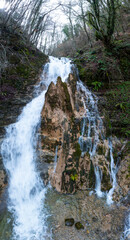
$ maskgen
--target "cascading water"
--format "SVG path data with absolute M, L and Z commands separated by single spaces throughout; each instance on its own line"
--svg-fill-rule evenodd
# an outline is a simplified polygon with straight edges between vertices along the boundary
M 37 139 L 36 134 L 38 126 L 40 122 L 40 118 L 41 112 L 44 102 L 46 92 L 49 85 L 51 81 L 56 82 L 58 76 L 62 77 L 62 81 L 65 81 L 71 71 L 71 66 L 70 61 L 64 58 L 58 59 L 50 57 L 50 62 L 46 64 L 43 73 L 43 78 L 34 91 L 41 94 L 34 99 L 30 103 L 26 105 L 18 119 L 18 121 L 6 128 L 6 136 L 2 144 L 1 150 L 3 158 L 4 165 L 7 171 L 9 178 L 9 201 L 8 206 L 9 212 L 13 214 L 14 220 L 13 227 L 12 240 L 42 240 L 46 239 L 45 213 L 43 208 L 46 190 L 42 182 L 36 169 L 36 149 Z M 44 84 L 46 89 L 41 93 L 40 90 L 41 84 Z
M 125 224 L 124 231 L 120 239 L 121 240 L 125 240 L 130 238 L 130 210 L 125 220 Z
M 58 146 L 56 146 L 55 154 L 54 161 L 54 171 L 53 172 L 55 173 L 57 162 L 57 156 L 58 150 Z
M 42 234 L 44 223 L 44 216 L 41 215 L 42 209 L 42 202 L 44 198 L 45 192 L 41 181 L 37 172 L 36 171 L 34 159 L 35 159 L 36 133 L 36 129 L 38 124 L 40 120 L 40 113 L 44 102 L 45 90 L 40 96 L 34 99 L 24 108 L 22 113 L 15 124 L 10 125 L 6 130 L 6 137 L 2 145 L 2 153 L 4 164 L 9 176 L 9 211 L 13 213 L 14 217 L 13 239 L 18 239 L 25 240 L 33 238 L 40 239 L 44 236 Z
M 82 130 L 81 135 L 79 138 L 79 141 L 80 147 L 82 151 L 82 155 L 83 155 L 87 152 L 89 152 L 91 160 L 93 160 L 93 158 L 96 154 L 97 146 L 99 142 L 99 135 L 103 138 L 103 125 L 101 117 L 99 115 L 97 104 L 98 101 L 96 96 L 89 91 L 83 84 L 80 80 L 77 84 L 77 88 L 81 93 L 82 100 L 84 107 L 85 112 L 84 113 Z M 111 158 L 110 173 L 111 181 L 112 183 L 112 187 L 106 195 L 107 197 L 107 204 L 109 205 L 113 203 L 112 196 L 116 186 L 116 175 L 118 168 L 114 164 L 114 160 L 112 152 L 112 142 L 109 138 L 110 160 Z M 95 163 L 94 165 L 94 169 L 96 181 L 95 187 L 95 191 L 98 197 L 102 197 L 105 195 L 101 190 L 101 186 L 102 172 L 100 168 Z
M 99 116 L 97 104 L 97 97 L 93 94 L 85 87 L 81 81 L 80 80 L 77 84 L 77 88 L 81 93 L 81 95 L 85 111 L 83 119 L 83 125 L 81 135 L 79 139 L 79 141 L 80 147 L 82 151 L 82 155 L 84 155 L 84 153 L 89 152 L 91 160 L 92 160 L 96 153 L 97 146 L 99 142 L 99 135 L 100 133 L 102 137 L 102 126 L 103 126 L 101 117 Z M 96 194 L 100 197 L 102 197 L 104 195 L 102 191 L 101 190 L 101 178 L 102 174 L 101 170 L 98 166 L 94 165 L 94 168 L 96 180 L 95 188 Z
M 85 111 L 84 116 L 83 124 L 82 133 L 79 139 L 79 143 L 81 147 L 82 152 L 84 153 L 88 151 L 89 151 L 91 157 L 93 157 L 95 154 L 98 142 L 99 142 L 99 130 L 101 130 L 102 126 L 102 121 L 99 115 L 97 107 L 97 99 L 95 95 L 91 95 L 93 94 L 85 87 L 81 81 L 80 80 L 77 84 L 77 88 L 81 93 Z M 95 97 L 95 101 L 94 99 Z
M 109 205 L 113 203 L 112 196 L 116 186 L 116 178 L 117 168 L 114 163 L 114 160 L 112 150 L 113 152 L 112 146 L 112 142 L 113 141 L 109 140 L 110 157 L 111 161 L 111 167 L 110 165 L 111 171 L 110 170 L 111 174 L 111 177 L 112 187 L 107 194 L 107 204 Z
M 103 197 L 104 195 L 104 194 L 101 190 L 101 185 L 102 175 L 101 168 L 100 170 L 99 166 L 97 166 L 94 168 L 96 179 L 95 190 L 98 197 Z

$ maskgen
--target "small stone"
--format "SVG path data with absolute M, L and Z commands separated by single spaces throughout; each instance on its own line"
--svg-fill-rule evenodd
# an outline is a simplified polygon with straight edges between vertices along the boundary
M 75 226 L 77 230 L 84 229 L 84 226 L 79 222 L 78 221 L 75 225 Z
M 68 219 L 65 219 L 65 226 L 73 226 L 74 224 L 74 219 L 72 218 Z
M 98 220 L 98 218 L 97 217 L 93 217 L 92 220 L 93 222 L 97 222 Z

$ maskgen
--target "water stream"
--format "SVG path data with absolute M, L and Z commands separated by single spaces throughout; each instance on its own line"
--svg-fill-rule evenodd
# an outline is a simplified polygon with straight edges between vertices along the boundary
M 113 203 L 112 196 L 115 189 L 117 183 L 116 182 L 116 174 L 118 169 L 116 165 L 115 167 L 113 155 L 112 141 L 109 139 L 109 143 L 110 155 L 111 162 L 110 169 L 111 177 L 112 187 L 107 194 L 107 204 L 109 204 L 109 205 Z
M 55 173 L 57 162 L 57 156 L 58 150 L 58 146 L 56 146 L 55 154 L 54 161 L 54 171 L 53 172 Z
M 9 212 L 11 213 L 14 219 L 13 226 L 13 232 L 11 238 L 13 240 L 41 240 L 45 239 L 46 233 L 46 223 L 45 225 L 46 214 L 43 209 L 46 190 L 41 180 L 38 172 L 36 166 L 36 154 L 37 134 L 36 134 L 40 121 L 41 111 L 44 104 L 45 94 L 49 85 L 52 81 L 56 84 L 57 77 L 61 75 L 62 81 L 65 81 L 71 71 L 70 61 L 64 58 L 56 59 L 50 56 L 50 62 L 46 64 L 42 76 L 42 80 L 37 86 L 35 90 L 35 94 L 41 94 L 36 97 L 28 104 L 24 108 L 16 123 L 11 125 L 6 128 L 6 135 L 4 140 L 2 144 L 1 150 L 3 158 L 4 165 L 8 174 L 9 180 L 9 187 L 8 192 L 9 196 L 8 207 Z M 45 90 L 41 91 L 40 88 L 43 83 Z
M 122 233 L 120 240 L 125 240 L 130 238 L 130 209 L 128 214 L 127 212 L 127 215 L 125 219 L 125 223 L 123 235 Z
M 91 160 L 93 159 L 93 158 L 96 154 L 97 146 L 99 142 L 99 135 L 103 138 L 103 125 L 101 117 L 99 115 L 97 104 L 98 100 L 96 96 L 85 87 L 81 81 L 80 80 L 77 84 L 77 88 L 79 92 L 80 91 L 81 94 L 84 107 L 84 111 L 83 124 L 82 128 L 81 135 L 79 138 L 79 141 L 80 147 L 82 151 L 82 155 L 83 155 L 87 152 L 89 152 Z M 96 177 L 95 191 L 98 197 L 100 197 L 104 196 L 104 194 L 101 190 L 101 179 L 102 173 L 100 168 L 99 167 L 99 166 L 94 165 L 95 179 Z
M 52 240 L 52 235 L 48 233 L 47 219 L 48 215 L 47 209 L 45 207 L 47 189 L 41 179 L 36 165 L 37 153 L 36 149 L 37 145 L 37 134 L 40 123 L 41 112 L 45 101 L 45 94 L 50 83 L 53 82 L 56 84 L 57 77 L 60 76 L 63 82 L 67 79 L 72 67 L 71 61 L 65 58 L 57 59 L 53 57 L 49 57 L 49 62 L 45 65 L 40 83 L 34 89 L 35 96 L 33 100 L 25 106 L 16 123 L 9 125 L 6 129 L 6 135 L 1 148 L 4 165 L 8 174 L 9 181 L 8 198 L 8 211 L 11 219 L 13 219 L 13 228 L 9 240 Z M 83 155 L 87 152 L 89 152 L 92 161 L 94 156 L 95 156 L 100 136 L 103 140 L 103 125 L 101 117 L 99 115 L 97 104 L 98 98 L 87 89 L 80 80 L 77 83 L 77 90 L 81 95 L 80 97 L 83 103 L 84 109 L 84 114 L 81 135 L 79 138 L 80 147 Z M 107 203 L 110 204 L 113 202 L 112 197 L 116 184 L 116 175 L 117 169 L 115 166 L 112 151 L 112 141 L 109 141 L 111 164 L 110 169 L 111 175 L 112 187 L 107 194 Z M 95 191 L 99 197 L 103 197 L 105 195 L 101 190 L 102 171 L 95 163 L 94 168 L 96 180 Z M 55 170 L 57 161 L 58 145 L 55 152 L 55 159 L 54 172 Z M 10 221 L 8 217 L 6 220 L 6 225 Z M 5 240 L 9 238 L 3 238 L 0 240 Z

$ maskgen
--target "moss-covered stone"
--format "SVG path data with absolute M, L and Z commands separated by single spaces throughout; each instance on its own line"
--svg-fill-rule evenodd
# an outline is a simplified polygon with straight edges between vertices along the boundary
M 80 223 L 82 222 L 78 222 L 74 224 L 76 225 L 75 226 L 77 230 L 85 229 L 84 228 L 84 226 Z
M 75 151 L 72 156 L 72 157 L 74 160 L 76 168 L 78 168 L 79 164 L 79 160 L 82 152 L 81 151 L 79 143 L 76 143 L 75 146 Z
M 102 175 L 103 173 L 102 178 L 102 191 L 109 191 L 112 187 L 112 185 L 110 181 L 110 176 L 108 172 L 107 171 L 106 167 L 104 165 L 103 170 Z
M 97 149 L 97 153 L 100 155 L 105 155 L 105 151 L 103 146 L 99 145 Z

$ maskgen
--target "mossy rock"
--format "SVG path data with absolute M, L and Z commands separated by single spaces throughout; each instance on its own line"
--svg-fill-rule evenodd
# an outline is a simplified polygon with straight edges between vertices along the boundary
M 102 183 L 102 191 L 109 191 L 112 187 L 112 185 L 110 181 L 110 176 L 108 172 L 107 171 L 106 167 L 104 167 L 103 170 Z
M 76 224 L 75 222 L 75 228 L 78 230 L 84 229 L 84 227 L 81 222 L 77 222 Z
M 73 160 L 74 160 L 76 168 L 78 168 L 79 164 L 79 160 L 81 156 L 82 151 L 81 151 L 79 143 L 76 143 L 75 146 L 75 151 L 72 156 Z
M 10 56 L 9 61 L 11 64 L 19 64 L 20 62 L 20 57 L 16 54 L 14 54 Z
M 99 145 L 97 149 L 98 156 L 99 155 L 105 155 L 105 151 L 103 146 Z

